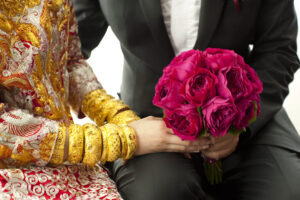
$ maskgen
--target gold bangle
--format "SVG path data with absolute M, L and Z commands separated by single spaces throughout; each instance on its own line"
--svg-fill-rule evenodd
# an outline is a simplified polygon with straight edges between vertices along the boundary
M 105 94 L 106 94 L 105 90 L 101 89 L 97 89 L 87 94 L 82 101 L 82 107 L 81 105 L 82 111 L 84 110 L 88 110 L 88 106 L 92 100 L 93 101 L 96 97 L 97 98 L 104 95 Z
M 127 110 L 122 112 L 121 112 L 116 115 L 111 119 L 110 123 L 113 123 L 119 125 L 127 125 L 134 121 L 141 119 L 131 110 Z
M 83 129 L 80 125 L 72 124 L 69 127 L 69 145 L 68 160 L 71 164 L 75 164 L 81 162 L 83 155 L 84 136 Z
M 100 160 L 101 164 L 103 165 L 105 164 L 107 160 L 108 144 L 107 138 L 108 136 L 105 128 L 103 127 L 105 126 L 101 126 L 100 128 L 102 135 L 102 152 Z
M 119 133 L 119 135 L 121 143 L 121 155 L 120 157 L 124 159 L 126 157 L 128 149 L 128 147 L 125 133 L 124 132 L 122 127 L 121 130 Z
M 84 125 L 83 124 L 84 139 L 85 137 L 84 153 L 83 164 L 87 165 L 91 167 L 94 167 L 96 163 L 100 160 L 101 157 L 102 145 L 101 131 L 96 125 L 88 123 Z
M 102 105 L 107 101 L 109 101 L 114 98 L 113 97 L 108 95 L 104 95 L 106 96 L 101 96 L 99 97 L 95 96 L 95 98 L 90 102 L 92 103 L 88 104 L 88 115 L 92 120 L 96 119 L 99 114 L 103 114 L 102 115 L 104 114 L 100 112 L 103 110 Z M 106 116 L 106 114 L 104 117 L 105 120 Z
M 122 130 L 120 127 L 114 124 L 105 124 L 104 127 L 108 136 L 107 139 L 108 143 L 107 154 L 107 160 L 108 162 L 112 162 L 118 159 L 121 155 L 121 143 L 120 139 L 119 134 Z
M 127 145 L 127 153 L 124 159 L 127 160 L 133 157 L 133 155 L 134 155 L 137 148 L 137 139 L 136 134 L 133 128 L 129 126 L 122 126 L 123 131 L 126 137 Z
M 93 91 L 92 92 L 85 96 L 82 102 L 82 104 L 81 109 L 83 113 L 92 118 L 94 118 L 89 115 L 95 115 L 95 109 L 98 109 L 104 101 L 109 100 L 107 99 L 112 99 L 113 97 L 106 94 L 105 90 L 101 89 L 98 89 Z M 97 99 L 97 103 L 95 102 Z
M 113 119 L 112 118 L 122 110 L 128 110 L 130 109 L 128 105 L 124 104 L 123 102 L 119 100 L 114 99 L 112 100 L 111 100 L 104 102 L 103 107 L 103 111 L 107 116 L 106 120 L 109 122 Z
M 67 129 L 65 125 L 60 124 L 58 131 L 57 139 L 55 145 L 54 151 L 50 161 L 51 164 L 59 165 L 63 163 L 64 157 L 64 152 L 65 154 L 64 147 L 65 147 L 66 133 Z

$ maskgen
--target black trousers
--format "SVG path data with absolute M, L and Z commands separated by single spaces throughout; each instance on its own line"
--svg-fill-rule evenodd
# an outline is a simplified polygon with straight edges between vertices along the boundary
M 223 164 L 223 183 L 211 186 L 206 180 L 203 173 L 202 164 L 202 159 L 200 154 L 193 154 L 191 159 L 185 158 L 182 154 L 176 153 L 159 153 L 140 156 L 130 160 L 125 164 L 120 160 L 116 161 L 112 167 L 112 172 L 113 178 L 116 182 L 119 191 L 125 200 L 199 200 L 206 199 L 206 193 L 209 193 L 217 199 L 244 200 L 300 200 L 300 153 L 277 145 L 266 144 L 257 142 L 241 146 L 232 154 L 228 157 L 222 160 Z

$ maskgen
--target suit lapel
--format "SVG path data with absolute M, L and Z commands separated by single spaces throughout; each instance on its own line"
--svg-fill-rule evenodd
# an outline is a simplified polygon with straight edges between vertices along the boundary
M 203 50 L 207 48 L 210 41 L 215 31 L 219 21 L 222 14 L 223 9 L 225 0 L 202 0 L 201 8 L 199 25 L 197 41 L 194 47 L 194 49 L 198 49 Z
M 161 1 L 159 0 L 139 0 L 141 7 L 146 19 L 151 31 L 155 41 L 161 51 L 163 62 L 164 65 L 168 64 L 174 56 L 174 52 L 167 33 L 161 9 Z
M 161 4 L 160 0 L 139 0 L 142 9 L 155 41 L 160 48 L 164 66 L 167 65 L 174 56 L 174 52 L 169 38 L 166 29 L 161 9 Z M 201 4 L 201 8 L 199 26 L 197 39 L 195 44 L 194 49 L 198 49 L 203 50 L 207 48 L 210 41 L 215 31 L 223 11 L 224 5 L 225 0 L 202 0 Z

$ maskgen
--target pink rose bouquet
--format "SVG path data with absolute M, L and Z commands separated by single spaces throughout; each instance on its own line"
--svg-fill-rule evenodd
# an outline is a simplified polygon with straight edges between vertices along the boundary
M 254 121 L 260 112 L 260 97 L 259 95 L 262 91 L 262 84 L 254 70 L 244 62 L 243 58 L 233 51 L 224 49 L 208 48 L 203 52 L 196 50 L 187 51 L 174 58 L 169 65 L 164 68 L 162 76 L 156 86 L 153 104 L 164 110 L 164 120 L 167 127 L 172 129 L 177 136 L 184 140 L 194 140 L 201 135 L 206 133 L 211 134 L 216 137 L 223 136 L 228 133 L 237 134 L 243 132 L 248 125 Z

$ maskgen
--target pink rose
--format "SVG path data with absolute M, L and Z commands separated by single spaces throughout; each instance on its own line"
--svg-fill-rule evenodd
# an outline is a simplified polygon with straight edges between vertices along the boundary
M 232 66 L 236 65 L 237 61 L 237 54 L 233 51 L 224 49 L 212 48 L 208 48 L 204 51 L 205 67 L 207 68 L 214 72 L 214 73 L 218 71 L 220 68 L 228 66 Z
M 257 93 L 261 93 L 263 89 L 263 85 L 254 69 L 244 62 L 243 58 L 240 56 L 238 56 L 238 60 L 237 58 L 239 64 L 244 70 L 249 81 L 251 82 L 252 86 Z
M 187 79 L 183 84 L 180 90 L 180 94 L 182 94 L 188 102 L 192 104 L 197 106 L 201 106 L 209 99 L 215 96 L 216 94 L 216 86 L 218 82 L 218 81 L 217 77 L 208 70 L 204 68 L 199 68 L 194 75 Z
M 164 120 L 167 127 L 172 129 L 176 135 L 180 137 L 183 140 L 190 140 L 192 141 L 196 139 L 203 128 L 202 121 L 201 117 L 197 110 L 197 107 L 193 106 L 189 104 L 185 104 L 173 110 L 165 110 L 165 115 L 166 117 L 162 120 Z
M 224 136 L 227 132 L 230 127 L 233 123 L 236 117 L 237 113 L 237 109 L 235 105 L 234 104 L 232 99 L 225 99 L 221 97 L 218 96 L 213 98 L 204 105 L 202 109 L 203 117 L 207 131 L 216 137 L 220 135 Z
M 240 99 L 235 102 L 238 112 L 237 117 L 234 124 L 235 127 L 238 131 L 248 126 L 250 121 L 251 120 L 255 117 L 256 113 L 255 106 L 255 101 L 252 100 L 248 98 L 243 98 L 241 99 Z
M 219 70 L 217 75 L 219 80 L 218 88 L 218 92 L 220 96 L 227 98 L 234 97 L 232 98 L 236 99 L 250 95 L 253 89 L 251 82 L 248 79 L 245 72 L 244 72 L 243 68 L 242 68 L 238 66 L 230 66 L 228 67 L 224 67 Z
M 192 49 L 181 53 L 172 60 L 170 64 L 179 64 L 187 61 L 191 62 L 197 66 L 203 66 L 204 62 L 204 60 L 202 60 L 202 53 L 201 51 Z
M 169 77 L 165 76 L 162 76 L 157 84 L 155 88 L 155 95 L 153 99 L 153 104 L 161 108 L 166 109 L 171 109 L 175 108 L 179 105 L 185 103 L 185 99 L 179 95 L 179 90 L 182 84 L 178 81 Z
M 197 50 L 189 50 L 191 51 L 184 52 L 182 53 L 178 56 L 174 58 L 168 66 L 163 69 L 163 74 L 167 76 L 169 76 L 178 80 L 182 82 L 186 80 L 189 76 L 193 75 L 197 69 L 203 66 L 204 66 L 204 60 L 201 52 Z

